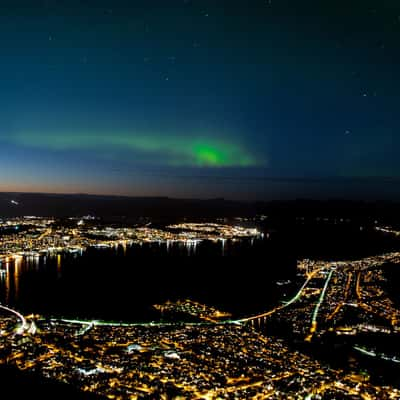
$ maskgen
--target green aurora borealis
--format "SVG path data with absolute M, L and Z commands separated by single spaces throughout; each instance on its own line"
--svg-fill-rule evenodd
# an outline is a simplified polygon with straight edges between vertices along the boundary
M 129 160 L 136 157 L 146 165 L 146 160 L 161 166 L 217 167 L 247 167 L 264 165 L 265 161 L 257 158 L 253 155 L 243 146 L 227 140 L 197 136 L 177 137 L 169 135 L 141 135 L 133 133 L 118 133 L 108 134 L 97 132 L 91 134 L 85 133 L 63 134 L 21 134 L 13 136 L 13 142 L 28 148 L 36 148 L 62 152 L 77 151 L 75 152 L 89 151 L 96 152 L 99 157 L 110 158 L 111 153 L 114 157 Z
M 335 1 L 291 0 L 129 0 L 63 1 L 1 0 L 0 41 L 2 60 L 0 67 L 0 191 L 27 191 L 132 195 L 255 200 L 295 198 L 318 198 L 387 199 L 400 198 L 400 186 L 392 184 L 400 177 L 400 117 L 400 0 L 340 0 Z

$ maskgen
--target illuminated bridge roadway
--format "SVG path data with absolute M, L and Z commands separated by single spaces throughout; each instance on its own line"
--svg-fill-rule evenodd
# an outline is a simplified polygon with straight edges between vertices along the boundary
M 31 326 L 26 320 L 23 315 L 16 311 L 8 307 L 4 306 L 0 304 L 0 309 L 4 310 L 13 314 L 19 319 L 21 323 L 17 331 L 18 334 L 22 334 L 23 333 L 31 328 Z
M 307 275 L 307 279 L 295 295 L 288 301 L 280 305 L 269 311 L 263 313 L 233 321 L 230 322 L 243 323 L 250 323 L 254 324 L 256 322 L 260 323 L 261 322 L 265 322 L 266 317 L 267 317 L 289 306 L 299 300 L 303 294 L 304 290 L 312 279 L 319 273 L 321 269 L 317 269 Z

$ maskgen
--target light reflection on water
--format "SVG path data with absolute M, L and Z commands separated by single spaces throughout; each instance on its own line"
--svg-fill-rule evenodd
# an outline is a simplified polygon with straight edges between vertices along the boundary
M 89 249 L 81 255 L 77 253 L 65 254 L 49 254 L 39 257 L 31 256 L 3 264 L 0 269 L 5 269 L 5 273 L 0 276 L 0 301 L 23 312 L 51 313 L 57 315 L 89 317 L 125 319 L 125 315 L 132 320 L 145 318 L 151 306 L 157 302 L 194 296 L 198 300 L 217 305 L 219 301 L 224 309 L 232 310 L 239 302 L 239 308 L 244 308 L 249 298 L 260 297 L 263 309 L 275 290 L 272 284 L 274 277 L 275 262 L 261 261 L 255 255 L 253 260 L 248 257 L 263 239 L 254 240 L 205 242 L 193 241 L 185 243 L 172 241 L 144 243 L 129 245 L 120 244 L 107 249 Z M 268 274 L 268 279 L 256 282 L 254 286 L 244 285 L 243 280 L 250 280 L 254 278 L 247 273 L 249 268 L 259 268 L 269 264 L 274 267 Z M 241 264 L 246 266 L 246 275 L 235 269 L 231 259 L 246 259 Z M 242 296 L 246 297 L 246 302 L 239 300 Z M 263 254 L 269 253 L 262 248 Z
M 62 254 L 50 253 L 46 255 L 31 255 L 23 257 L 19 256 L 14 259 L 7 259 L 4 265 L 0 265 L 1 272 L 0 275 L 0 296 L 1 302 L 9 305 L 18 304 L 20 295 L 20 286 L 21 276 L 27 273 L 38 272 L 41 270 L 45 272 L 50 272 L 55 266 L 57 279 L 61 279 L 63 275 L 63 261 L 67 258 L 70 260 L 75 259 L 83 255 L 83 251 L 78 253 L 74 252 L 70 254 Z M 161 241 L 153 242 L 144 244 L 140 241 L 140 248 L 147 247 L 151 248 L 153 251 L 164 250 L 169 253 L 177 249 L 186 249 L 185 255 L 192 256 L 197 255 L 198 241 L 176 242 L 167 240 L 166 242 Z M 113 251 L 116 255 L 121 254 L 125 257 L 128 251 L 135 251 L 135 245 L 128 245 L 125 243 L 117 243 L 107 249 L 97 249 L 96 252 L 107 251 Z M 222 255 L 224 250 L 225 241 L 221 241 Z

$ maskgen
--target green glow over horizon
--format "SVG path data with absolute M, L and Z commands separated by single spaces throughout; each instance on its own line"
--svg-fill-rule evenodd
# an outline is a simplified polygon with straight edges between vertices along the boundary
M 185 137 L 161 135 L 141 135 L 122 133 L 112 135 L 103 133 L 95 134 L 90 133 L 78 134 L 59 134 L 55 135 L 36 133 L 18 134 L 13 137 L 13 142 L 26 147 L 45 149 L 55 151 L 72 151 L 89 150 L 94 152 L 101 157 L 105 157 L 112 152 L 119 154 L 122 159 L 136 155 L 146 158 L 155 157 L 160 164 L 172 166 L 216 167 L 246 167 L 263 165 L 263 161 L 258 159 L 253 155 L 242 145 L 226 139 L 203 137 Z

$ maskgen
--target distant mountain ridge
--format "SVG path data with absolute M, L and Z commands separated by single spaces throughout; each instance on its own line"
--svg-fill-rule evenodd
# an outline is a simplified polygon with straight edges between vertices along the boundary
M 387 201 L 372 202 L 334 199 L 330 200 L 319 200 L 301 199 L 280 201 L 250 202 L 229 200 L 221 198 L 209 199 L 183 199 L 164 197 L 138 197 L 103 195 L 78 194 L 25 193 L 0 192 L 0 216 L 5 217 L 29 215 L 62 217 L 91 215 L 101 217 L 124 216 L 133 218 L 140 217 L 189 217 L 226 217 L 253 216 L 260 214 L 290 218 L 297 216 L 338 216 L 380 218 L 400 221 L 400 203 Z
M 90 215 L 101 216 L 127 216 L 131 217 L 148 216 L 164 217 L 193 216 L 208 216 L 241 215 L 245 213 L 252 213 L 254 208 L 252 204 L 221 199 L 202 200 L 198 199 L 177 199 L 165 197 L 138 197 L 80 194 L 25 193 L 0 192 L 0 216 L 19 216 L 23 215 L 54 216 L 58 217 Z

